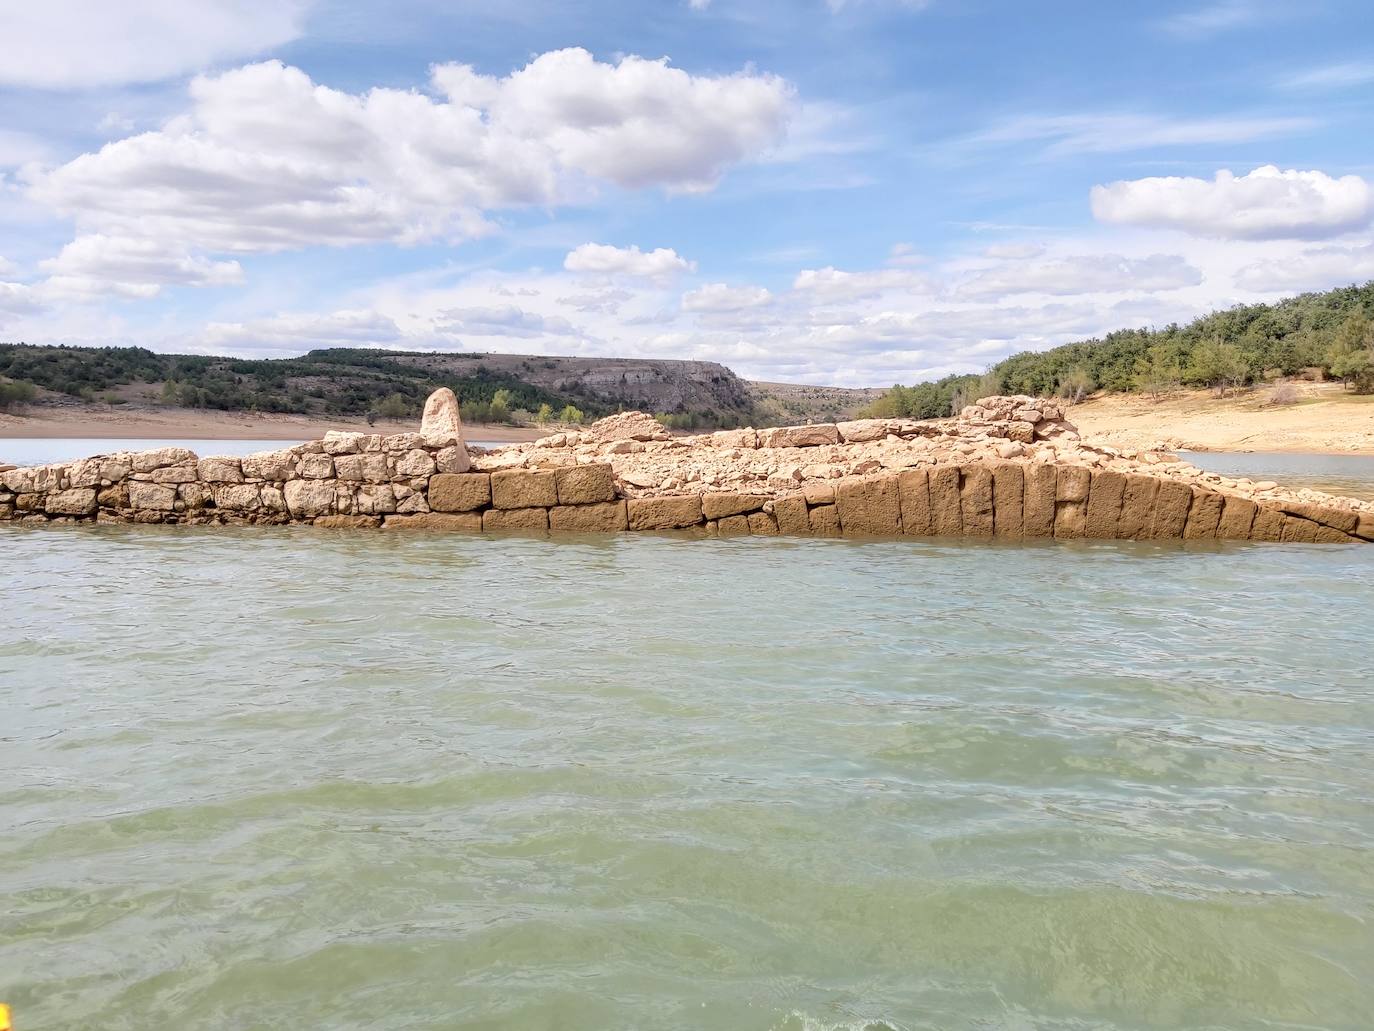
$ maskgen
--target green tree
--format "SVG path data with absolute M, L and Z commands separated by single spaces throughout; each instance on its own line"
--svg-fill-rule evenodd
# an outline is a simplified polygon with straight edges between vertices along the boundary
M 550 404 L 546 402 L 541 404 L 535 418 L 536 422 L 540 425 L 546 425 L 552 421 L 554 413 Z
M 1175 353 L 1164 344 L 1155 344 L 1149 348 L 1145 356 L 1137 360 L 1135 372 L 1136 388 L 1153 399 L 1179 386 L 1182 376 Z
M 579 425 L 582 423 L 585 417 L 582 410 L 571 404 L 564 406 L 559 415 L 559 421 Z
M 1237 388 L 1246 382 L 1250 375 L 1250 369 L 1237 345 L 1222 342 L 1221 337 L 1214 337 L 1199 344 L 1194 348 L 1188 374 L 1191 381 L 1214 387 L 1223 398 L 1228 388 Z
M 1326 367 L 1332 375 L 1346 382 L 1349 387 L 1358 393 L 1374 393 L 1374 326 L 1362 312 L 1356 312 L 1347 318 L 1337 331 L 1326 360 Z
M 1094 376 L 1086 365 L 1077 365 L 1067 371 L 1060 379 L 1057 390 L 1059 396 L 1067 400 L 1072 404 L 1077 404 L 1097 387 Z
M 412 413 L 410 402 L 401 393 L 391 393 L 376 404 L 375 410 L 381 418 L 398 419 L 404 418 Z
M 0 411 L 12 411 L 22 404 L 32 401 L 36 394 L 34 385 L 26 381 L 14 381 L 0 377 Z

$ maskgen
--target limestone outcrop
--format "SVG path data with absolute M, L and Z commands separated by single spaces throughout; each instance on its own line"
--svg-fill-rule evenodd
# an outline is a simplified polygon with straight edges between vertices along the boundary
M 388 435 L 331 432 L 320 440 L 245 457 L 199 456 L 180 447 L 102 455 L 64 464 L 0 470 L 0 522 L 53 523 L 312 524 L 323 527 L 536 533 L 601 533 L 631 530 L 684 532 L 701 536 L 774 535 L 833 537 L 951 536 L 1008 539 L 1240 540 L 1339 543 L 1374 540 L 1374 503 L 1203 472 L 1167 452 L 1120 450 L 1083 441 L 1056 401 L 1021 396 L 984 398 L 947 420 L 882 419 L 672 436 L 649 415 L 623 412 L 588 427 L 490 451 L 466 448 L 453 392 L 444 390 L 431 397 L 419 432 Z

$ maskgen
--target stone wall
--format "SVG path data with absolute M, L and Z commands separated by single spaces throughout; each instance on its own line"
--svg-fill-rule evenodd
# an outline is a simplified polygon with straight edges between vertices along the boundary
M 178 448 L 94 457 L 70 463 L 0 472 L 0 519 L 29 523 L 72 522 L 284 525 L 544 534 L 676 531 L 700 536 L 925 537 L 1028 539 L 1236 540 L 1337 543 L 1374 540 L 1374 515 L 1362 509 L 1295 498 L 1259 501 L 1151 472 L 1131 473 L 1057 462 L 979 459 L 797 483 L 791 489 L 713 490 L 709 485 L 639 496 L 611 462 L 571 454 L 551 467 L 476 469 L 460 440 L 436 440 L 432 435 L 332 433 L 320 441 L 246 457 L 206 457 Z M 796 426 L 778 437 L 777 446 L 794 447 L 809 436 L 831 444 L 831 429 Z

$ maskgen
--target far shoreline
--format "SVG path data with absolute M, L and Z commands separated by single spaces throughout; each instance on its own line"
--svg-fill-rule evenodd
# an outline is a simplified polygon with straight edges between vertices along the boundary
M 31 407 L 22 414 L 0 413 L 0 439 L 114 439 L 245 440 L 300 441 L 318 439 L 331 430 L 389 434 L 415 431 L 416 419 L 397 420 L 381 419 L 370 425 L 361 417 L 324 417 L 232 411 L 223 411 L 93 405 L 65 406 L 58 408 Z M 463 426 L 468 440 L 501 443 L 532 441 L 548 434 L 550 429 L 502 424 L 472 423 Z

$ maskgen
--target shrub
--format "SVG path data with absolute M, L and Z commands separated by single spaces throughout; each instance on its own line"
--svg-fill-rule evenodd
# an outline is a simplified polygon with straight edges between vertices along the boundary
M 21 405 L 32 401 L 36 395 L 36 390 L 32 383 L 25 381 L 16 381 L 5 379 L 0 379 L 0 411 L 13 411 Z

